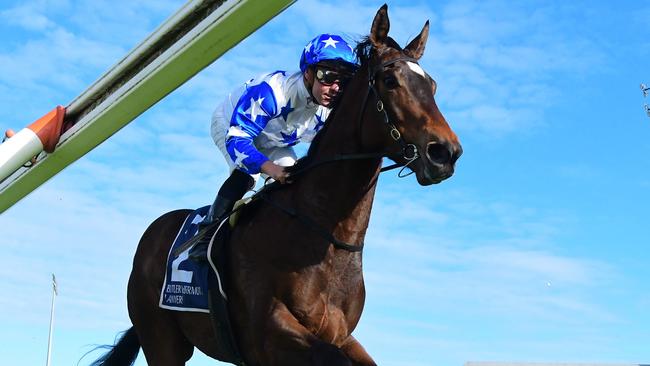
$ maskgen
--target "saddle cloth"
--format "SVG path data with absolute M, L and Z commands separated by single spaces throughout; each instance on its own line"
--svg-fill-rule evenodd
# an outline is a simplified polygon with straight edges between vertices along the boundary
M 226 262 L 230 229 L 227 220 L 223 220 L 212 236 L 208 249 L 208 261 L 196 261 L 188 258 L 191 246 L 174 256 L 175 250 L 188 240 L 196 236 L 199 230 L 198 225 L 208 212 L 210 206 L 205 206 L 190 213 L 184 222 L 171 247 L 168 256 L 166 273 L 159 304 L 161 308 L 178 311 L 189 311 L 210 313 L 214 332 L 216 339 L 217 359 L 224 362 L 228 362 L 238 365 L 245 365 L 238 349 L 231 327 L 226 294 L 223 289 L 220 273 L 227 274 L 228 267 Z
M 204 261 L 199 262 L 188 259 L 189 247 L 174 258 L 175 249 L 198 233 L 198 225 L 203 219 L 209 210 L 209 206 L 204 206 L 190 213 L 184 222 L 171 247 L 168 256 L 166 273 L 161 293 L 159 307 L 171 310 L 203 312 L 209 313 L 208 296 L 208 278 L 211 272 L 208 263 Z

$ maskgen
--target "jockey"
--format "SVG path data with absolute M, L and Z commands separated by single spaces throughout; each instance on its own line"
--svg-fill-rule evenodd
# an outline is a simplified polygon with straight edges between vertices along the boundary
M 252 188 L 261 173 L 283 184 L 287 183 L 288 175 L 284 167 L 293 165 L 297 158 L 292 146 L 300 142 L 310 142 L 323 125 L 329 114 L 332 104 L 346 82 L 358 68 L 353 48 L 337 34 L 320 34 L 305 46 L 300 59 L 300 71 L 290 74 L 280 71 L 265 74 L 250 80 L 230 93 L 213 114 L 211 128 L 212 138 L 228 163 L 231 173 L 219 190 L 217 196 L 200 227 L 205 227 L 222 218 L 231 211 L 236 201 Z M 205 248 L 194 247 L 190 256 L 204 256 Z

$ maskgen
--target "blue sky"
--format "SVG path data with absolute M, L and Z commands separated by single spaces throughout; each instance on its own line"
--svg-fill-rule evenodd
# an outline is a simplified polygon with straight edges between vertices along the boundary
M 650 119 L 644 114 L 640 82 L 650 83 L 650 3 L 643 1 L 448 1 L 390 1 L 391 34 L 401 45 L 416 36 L 428 18 L 432 27 L 422 65 L 438 82 L 437 104 L 461 139 L 465 151 L 452 178 L 438 186 L 419 187 L 412 176 L 402 180 L 389 173 L 381 177 L 363 257 L 368 299 L 356 336 L 381 365 L 462 365 L 465 361 L 650 362 L 650 192 Z M 116 333 L 130 326 L 126 309 L 126 285 L 136 244 L 147 225 L 165 211 L 209 204 L 228 169 L 209 136 L 210 114 L 226 93 L 238 83 L 265 71 L 297 68 L 300 49 L 317 33 L 334 32 L 357 38 L 366 34 L 380 2 L 301 0 L 96 149 L 0 216 L 2 259 L 0 290 L 0 356 L 5 364 L 31 365 L 45 362 L 50 303 L 50 273 L 56 273 L 59 285 L 52 365 L 73 364 L 94 345 L 111 343 Z M 180 6 L 182 1 L 4 0 L 0 12 L 0 128 L 22 128 L 59 104 L 66 105 Z M 197 354 L 190 365 L 215 364 Z

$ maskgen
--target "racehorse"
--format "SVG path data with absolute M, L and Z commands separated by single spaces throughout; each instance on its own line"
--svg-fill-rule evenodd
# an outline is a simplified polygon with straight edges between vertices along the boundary
M 439 183 L 453 174 L 455 163 L 462 152 L 459 142 L 435 103 L 436 83 L 417 63 L 424 51 L 429 29 L 427 20 L 420 34 L 403 49 L 389 35 L 389 19 L 386 4 L 377 11 L 369 36 L 356 46 L 361 67 L 350 81 L 323 129 L 311 145 L 307 154 L 291 170 L 294 181 L 268 193 L 265 199 L 245 210 L 232 232 L 228 259 L 230 272 L 224 283 L 234 335 L 246 365 L 328 365 L 377 365 L 352 334 L 361 316 L 365 298 L 361 251 L 369 220 L 377 181 L 384 156 L 401 166 L 408 165 L 421 185 Z M 219 358 L 209 314 L 171 311 L 158 307 L 170 245 L 190 210 L 178 210 L 165 214 L 154 221 L 144 233 L 138 245 L 128 286 L 128 310 L 133 325 L 105 357 L 97 361 L 97 365 L 131 365 L 142 346 L 148 365 L 169 366 L 185 365 L 196 347 L 210 357 Z M 288 215 L 289 210 L 300 215 Z

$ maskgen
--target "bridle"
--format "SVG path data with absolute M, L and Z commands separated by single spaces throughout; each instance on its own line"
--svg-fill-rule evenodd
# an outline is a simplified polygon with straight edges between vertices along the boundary
M 368 62 L 368 89 L 361 106 L 358 119 L 357 139 L 361 145 L 361 131 L 363 127 L 364 117 L 370 94 L 374 94 L 377 101 L 376 110 L 382 114 L 384 123 L 390 128 L 389 133 L 392 139 L 400 145 L 403 159 L 407 160 L 405 164 L 397 163 L 380 169 L 380 173 L 400 167 L 403 169 L 398 175 L 403 178 L 413 172 L 404 175 L 400 173 L 411 163 L 420 157 L 417 146 L 406 141 L 390 119 L 375 85 L 376 75 L 386 67 L 401 61 L 418 63 L 416 59 L 405 56 L 401 56 L 382 63 L 373 67 Z M 355 245 L 339 241 L 328 231 L 324 229 L 309 217 L 300 213 L 293 209 L 287 208 L 279 204 L 268 196 L 269 186 L 267 186 L 255 195 L 279 210 L 300 221 L 306 226 L 330 242 L 334 247 L 351 252 L 361 252 L 364 246 L 363 242 Z M 291 173 L 292 178 L 318 166 L 339 161 L 378 158 L 387 156 L 389 152 L 378 152 L 376 153 L 341 154 L 329 159 L 314 162 L 302 169 Z
M 420 157 L 416 144 L 407 143 L 393 122 L 391 122 L 382 100 L 376 88 L 375 82 L 377 74 L 382 71 L 387 67 L 401 61 L 417 63 L 417 59 L 406 56 L 400 56 L 393 59 L 391 59 L 373 67 L 368 62 L 368 91 L 364 98 L 358 120 L 358 132 L 360 135 L 363 128 L 363 114 L 365 111 L 370 94 L 373 93 L 377 101 L 376 106 L 376 110 L 382 114 L 383 120 L 389 128 L 389 133 L 392 139 L 401 146 L 402 157 L 406 162 L 406 164 L 397 163 L 390 166 L 386 169 L 382 168 L 382 171 L 390 170 L 401 166 L 406 167 L 412 162 Z M 386 152 L 381 156 L 387 156 Z M 361 139 L 359 136 L 359 141 L 361 145 Z M 400 171 L 400 176 L 402 176 Z

